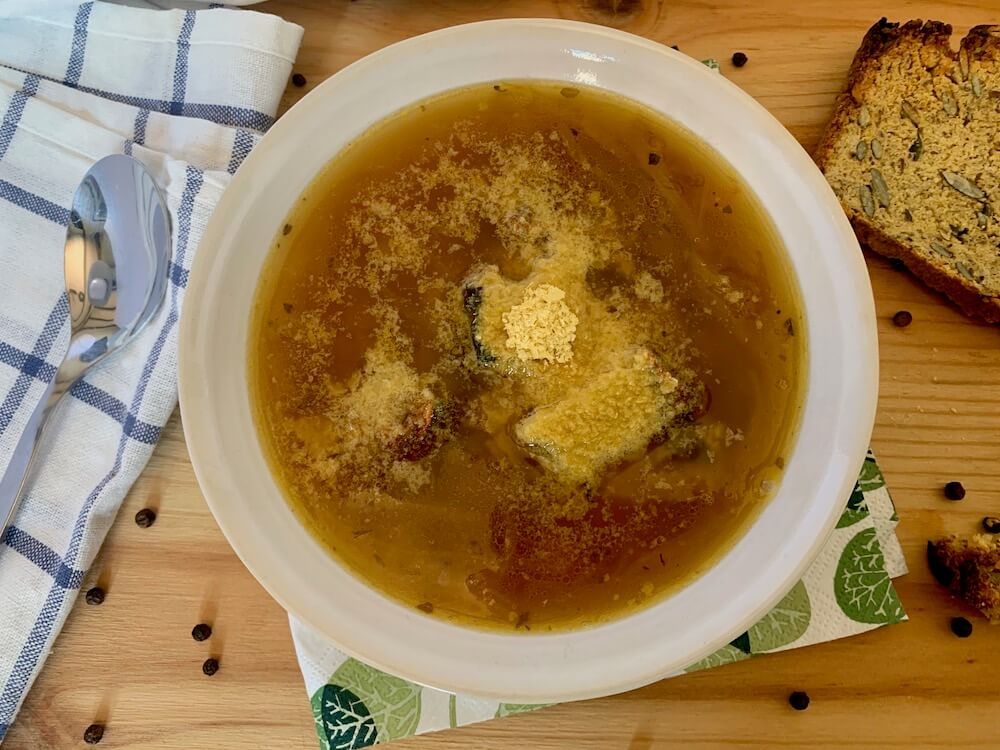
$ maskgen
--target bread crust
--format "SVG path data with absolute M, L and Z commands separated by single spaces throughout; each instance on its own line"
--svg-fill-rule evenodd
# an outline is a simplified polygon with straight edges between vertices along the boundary
M 943 22 L 914 20 L 901 25 L 889 22 L 883 17 L 868 30 L 849 69 L 846 90 L 837 98 L 833 115 L 814 154 L 814 159 L 824 174 L 831 161 L 837 159 L 836 146 L 841 129 L 856 113 L 866 89 L 872 85 L 870 78 L 879 59 L 902 44 L 917 44 L 926 49 L 931 59 L 948 60 L 950 65 L 958 61 L 958 55 L 949 47 L 953 27 Z M 960 275 L 948 272 L 929 261 L 924 255 L 884 232 L 880 226 L 863 213 L 841 201 L 860 242 L 879 254 L 901 260 L 911 272 L 929 286 L 943 293 L 968 315 L 993 323 L 1000 323 L 1000 298 L 984 294 L 980 288 Z M 1000 60 L 1000 26 L 981 25 L 972 28 L 962 41 L 959 49 L 982 60 Z

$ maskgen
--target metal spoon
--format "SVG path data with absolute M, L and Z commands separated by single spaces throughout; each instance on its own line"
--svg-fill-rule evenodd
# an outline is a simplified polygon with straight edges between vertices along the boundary
M 0 540 L 9 524 L 26 487 L 46 424 L 63 395 L 93 366 L 131 341 L 155 314 L 165 295 L 168 265 L 171 252 L 170 219 L 166 203 L 149 172 L 137 160 L 124 154 L 105 157 L 91 167 L 74 194 L 64 250 L 64 272 L 71 324 L 71 340 L 66 355 L 24 430 L 0 483 Z

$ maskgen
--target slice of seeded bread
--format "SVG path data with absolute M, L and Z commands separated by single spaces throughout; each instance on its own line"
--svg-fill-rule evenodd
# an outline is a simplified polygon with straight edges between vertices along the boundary
M 816 160 L 841 201 L 861 242 L 882 255 L 901 259 L 911 271 L 929 285 L 945 293 L 969 315 L 1000 323 L 1000 26 L 976 26 L 964 38 L 957 54 L 950 49 L 951 26 L 940 22 L 911 21 L 901 26 L 882 19 L 867 32 L 850 68 L 846 92 L 839 97 L 832 119 L 816 153 Z

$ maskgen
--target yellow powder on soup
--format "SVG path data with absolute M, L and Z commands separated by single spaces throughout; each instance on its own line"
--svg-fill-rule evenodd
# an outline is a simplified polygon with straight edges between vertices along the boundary
M 520 304 L 514 305 L 502 318 L 507 337 L 506 347 L 514 350 L 521 361 L 544 360 L 550 362 L 565 363 L 571 360 L 573 355 L 572 345 L 579 320 L 565 302 L 565 292 L 557 287 L 549 284 L 541 284 L 527 289 Z

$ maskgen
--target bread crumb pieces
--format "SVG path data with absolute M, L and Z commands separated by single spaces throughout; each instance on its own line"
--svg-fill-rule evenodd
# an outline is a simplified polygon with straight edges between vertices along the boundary
M 976 534 L 966 539 L 955 536 L 928 543 L 928 562 L 936 579 L 969 604 L 978 609 L 994 624 L 1000 624 L 1000 538 L 984 534 Z
M 501 317 L 508 337 L 506 343 L 507 348 L 514 349 L 520 361 L 543 360 L 548 362 L 565 363 L 573 358 L 572 344 L 576 337 L 576 330 L 579 320 L 565 302 L 565 291 L 551 284 L 539 284 L 525 290 L 522 302 L 514 306 Z

